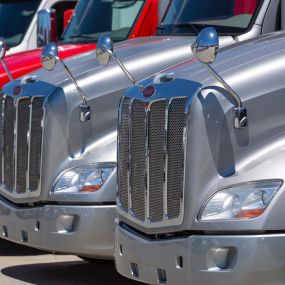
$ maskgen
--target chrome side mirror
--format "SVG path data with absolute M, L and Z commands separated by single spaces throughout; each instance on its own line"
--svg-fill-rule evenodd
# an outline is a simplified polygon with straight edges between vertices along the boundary
M 0 61 L 2 64 L 8 76 L 10 81 L 13 81 L 13 78 L 8 68 L 4 59 L 7 49 L 7 45 L 5 40 L 2 36 L 0 39 Z
M 138 87 L 143 90 L 143 86 L 139 85 L 126 68 L 122 62 L 113 52 L 113 44 L 112 39 L 110 33 L 104 35 L 99 37 L 96 49 L 96 56 L 100 65 L 105 65 L 109 64 L 110 58 L 113 58 L 127 77 L 131 82 L 133 85 Z
M 238 129 L 247 127 L 247 113 L 246 108 L 242 107 L 242 103 L 240 97 L 221 77 L 211 66 L 215 59 L 218 51 L 219 45 L 219 38 L 217 33 L 214 28 L 209 27 L 204 29 L 199 33 L 195 42 L 191 45 L 191 49 L 194 56 L 197 59 L 206 66 L 206 67 L 210 72 L 223 86 L 226 89 L 236 102 L 236 105 L 234 109 L 234 127 Z
M 44 68 L 49 71 L 53 70 L 59 58 L 58 55 L 58 49 L 56 44 L 52 42 L 45 45 L 42 51 L 41 61 Z
M 113 52 L 113 44 L 112 39 L 110 34 L 109 33 L 99 37 L 96 50 L 96 54 L 98 61 L 100 65 L 106 65 L 109 63 L 111 55 Z
M 42 50 L 41 60 L 43 68 L 44 68 L 49 71 L 53 70 L 58 61 L 63 65 L 64 69 L 68 76 L 75 86 L 79 94 L 81 99 L 80 112 L 80 119 L 82 122 L 89 121 L 91 118 L 90 106 L 88 104 L 85 93 L 83 91 L 78 84 L 76 80 L 66 65 L 63 60 L 61 60 L 58 54 L 58 48 L 56 44 L 57 43 L 47 43 Z
M 51 42 L 55 42 L 56 40 L 56 13 L 55 9 L 50 8 L 52 9 L 45 9 L 41 10 L 38 12 L 37 33 L 37 47 L 41 47 Z

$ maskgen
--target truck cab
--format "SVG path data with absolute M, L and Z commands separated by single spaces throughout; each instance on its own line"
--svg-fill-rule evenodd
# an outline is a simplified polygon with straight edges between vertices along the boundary
M 215 29 L 209 28 L 201 31 L 191 47 L 195 59 L 169 69 L 167 80 L 159 81 L 150 78 L 138 83 L 142 88 L 130 87 L 122 98 L 119 110 L 118 141 L 118 192 L 117 207 L 118 215 L 116 231 L 115 261 L 118 272 L 132 279 L 149 284 L 189 285 L 208 284 L 252 285 L 259 284 L 282 284 L 285 278 L 284 265 L 284 199 L 285 195 L 283 166 L 284 160 L 284 110 L 285 106 L 284 89 L 284 50 L 285 36 L 284 31 L 265 35 L 218 50 L 218 37 Z
M 158 22 L 158 0 L 122 1 L 112 1 L 108 2 L 104 1 L 84 0 L 80 0 L 70 21 L 62 35 L 61 35 L 62 29 L 62 7 L 68 8 L 63 0 L 53 6 L 56 10 L 56 20 L 58 24 L 56 28 L 56 33 L 62 37 L 58 38 L 59 52 L 62 59 L 73 56 L 77 54 L 93 50 L 96 48 L 96 43 L 99 35 L 105 32 L 110 31 L 116 41 L 120 41 L 132 38 L 155 35 Z M 42 67 L 40 58 L 43 47 L 11 55 L 9 49 L 5 58 L 7 67 L 12 75 L 13 79 L 20 77 Z M 10 80 L 3 66 L 0 65 L 0 88 Z M 165 11 L 165 7 L 160 7 L 161 15 Z M 6 40 L 9 48 L 10 39 L 9 36 Z M 104 14 L 109 16 L 103 19 Z
M 56 9 L 58 12 L 57 27 L 58 25 L 58 37 L 63 32 L 64 24 L 63 26 L 64 12 L 74 8 L 78 0 L 24 0 L 26 1 L 18 0 L 5 1 L 5 0 L 0 2 L 0 33 L 1 37 L 5 37 L 7 44 L 9 50 L 8 50 L 7 54 L 12 54 L 37 48 L 37 12 L 43 9 Z
M 3 238 L 30 246 L 58 252 L 66 252 L 96 258 L 112 258 L 114 252 L 113 239 L 117 182 L 117 115 L 118 105 L 125 89 L 132 84 L 136 85 L 137 91 L 142 97 L 142 90 L 137 81 L 150 77 L 158 85 L 171 80 L 171 72 L 167 70 L 176 65 L 180 66 L 192 61 L 190 46 L 196 39 L 199 30 L 208 25 L 207 21 L 219 30 L 219 38 L 221 47 L 242 41 L 266 32 L 281 28 L 280 24 L 273 15 L 280 15 L 283 1 L 269 0 L 251 1 L 252 5 L 248 7 L 244 1 L 220 1 L 225 4 L 218 7 L 222 10 L 214 9 L 217 1 L 207 0 L 171 0 L 159 27 L 157 36 L 136 38 L 112 44 L 110 36 L 97 33 L 86 35 L 89 25 L 72 39 L 79 42 L 89 42 L 91 36 L 98 39 L 97 50 L 63 60 L 59 56 L 60 47 L 52 42 L 44 48 L 42 58 L 45 69 L 39 70 L 24 78 L 16 80 L 5 85 L 2 90 L 2 138 L 1 142 L 3 151 L 0 166 L 1 170 L 0 203 L 0 224 L 3 230 Z M 138 219 L 128 207 L 124 217 L 124 209 L 120 212 L 121 218 L 133 218 L 132 226 L 139 224 L 139 230 L 144 230 L 144 210 L 139 210 Z M 125 105 L 126 114 L 139 115 L 138 120 L 145 121 L 145 115 L 141 111 L 144 105 L 138 104 L 132 109 L 132 101 L 129 108 Z M 126 36 L 126 30 L 119 29 L 112 34 L 115 40 Z M 145 194 L 139 190 L 138 196 L 134 196 L 133 206 L 140 204 Z M 141 186 L 145 184 L 145 179 L 133 172 L 132 177 Z M 138 128 L 134 136 L 138 139 L 144 135 L 144 129 Z M 135 144 L 134 149 L 144 150 L 144 144 Z M 129 136 L 126 131 L 121 137 L 123 142 Z M 183 92 L 192 92 L 186 84 Z M 168 197 L 177 204 L 177 197 Z M 162 176 L 156 177 L 154 172 L 154 180 L 159 181 Z M 154 199 L 160 199 L 158 195 L 154 192 Z M 176 125 L 172 138 L 176 137 Z M 174 176 L 173 187 L 177 187 Z M 157 209 L 158 213 L 158 223 L 161 212 Z M 124 116 L 123 120 L 128 120 L 128 116 Z M 176 155 L 174 149 L 173 164 Z M 124 199 L 129 195 L 125 191 Z M 180 223 L 181 216 L 176 216 Z M 266 39 L 267 33 L 261 36 Z M 173 206 L 174 215 L 176 210 Z

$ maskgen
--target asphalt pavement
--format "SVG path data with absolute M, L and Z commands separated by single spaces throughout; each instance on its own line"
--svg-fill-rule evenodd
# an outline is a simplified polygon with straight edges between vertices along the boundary
M 0 239 L 0 285 L 23 285 L 27 284 L 44 285 L 84 285 L 88 284 L 101 285 L 138 285 L 142 283 L 132 281 L 120 276 L 116 271 L 112 262 L 96 264 L 86 262 L 75 256 L 69 255 L 57 255 L 44 252 L 19 245 Z

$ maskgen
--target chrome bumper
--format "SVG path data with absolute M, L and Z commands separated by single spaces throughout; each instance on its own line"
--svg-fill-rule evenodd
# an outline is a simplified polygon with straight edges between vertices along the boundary
M 0 198 L 0 233 L 2 237 L 13 242 L 25 244 L 25 245 L 49 251 L 67 253 L 91 257 L 106 258 L 112 258 L 114 251 L 114 233 L 115 225 L 114 221 L 115 217 L 115 206 L 111 205 L 103 206 L 80 206 L 48 205 L 30 208 L 18 208 L 5 201 Z
M 150 284 L 193 285 L 207 284 L 218 285 L 222 284 L 237 285 L 284 284 L 285 276 L 285 234 L 267 235 L 247 235 L 225 236 L 191 236 L 187 237 L 162 240 L 152 240 L 146 239 L 120 227 L 117 225 L 115 239 L 115 259 L 118 272 L 124 276 Z

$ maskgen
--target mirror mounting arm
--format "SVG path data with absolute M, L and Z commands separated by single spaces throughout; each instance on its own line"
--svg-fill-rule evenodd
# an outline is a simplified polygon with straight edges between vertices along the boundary
M 10 81 L 13 81 L 13 77 L 12 76 L 9 69 L 8 68 L 4 59 L 2 59 L 1 62 L 4 68 L 4 69 L 8 76 Z
M 89 106 L 85 95 L 83 91 L 80 87 L 70 71 L 64 62 L 64 61 L 57 57 L 56 59 L 63 65 L 64 69 L 75 86 L 81 98 L 82 102 L 82 103 L 80 106 L 80 119 L 82 122 L 89 121 L 91 118 L 91 113 L 90 106 Z
M 239 96 L 222 78 L 209 64 L 204 64 L 209 71 L 223 86 L 229 93 L 236 102 L 236 105 L 234 109 L 234 128 L 238 129 L 245 128 L 247 125 L 247 113 L 246 108 L 242 107 L 242 102 Z
M 145 88 L 143 86 L 138 84 L 137 82 L 128 71 L 125 67 L 121 60 L 110 50 L 108 49 L 106 50 L 107 52 L 116 62 L 124 73 L 134 86 L 138 87 L 141 90 Z

